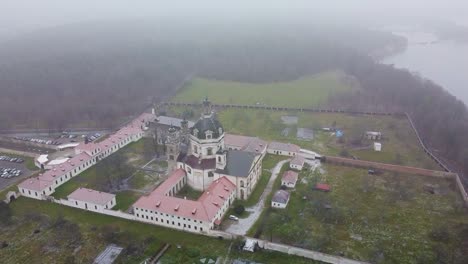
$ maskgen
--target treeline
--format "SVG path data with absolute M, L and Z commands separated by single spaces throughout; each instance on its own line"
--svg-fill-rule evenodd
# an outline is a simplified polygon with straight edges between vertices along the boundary
M 402 40 L 391 35 L 350 27 L 343 28 L 327 25 L 307 25 L 301 26 L 293 24 L 246 25 L 206 24 L 187 21 L 181 23 L 152 23 L 148 22 L 69 26 L 39 33 L 0 45 L 0 130 L 19 126 L 61 129 L 69 127 L 108 127 L 117 125 L 124 118 L 144 109 L 156 100 L 162 100 L 173 94 L 188 76 L 198 76 L 217 79 L 250 82 L 268 82 L 293 80 L 304 75 L 330 70 L 341 69 L 359 80 L 362 88 L 358 93 L 334 96 L 329 105 L 361 110 L 405 111 L 411 114 L 425 141 L 447 159 L 453 161 L 467 172 L 468 142 L 464 138 L 468 131 L 468 115 L 464 105 L 437 85 L 413 75 L 409 72 L 376 63 L 368 55 L 390 45 L 401 47 Z
M 349 51 L 338 47 L 346 46 L 362 52 L 374 51 L 390 42 L 400 40 L 386 34 L 358 29 L 329 26 L 325 29 L 319 26 L 301 27 L 294 25 L 207 25 L 188 22 L 180 24 L 170 24 L 143 22 L 128 23 L 86 24 L 46 30 L 0 45 L 0 130 L 21 126 L 35 128 L 63 129 L 69 127 L 111 127 L 120 123 L 122 118 L 143 110 L 154 100 L 165 98 L 173 93 L 187 76 L 196 75 L 211 78 L 252 82 L 286 81 L 297 78 L 305 74 L 315 73 L 334 68 L 350 57 Z

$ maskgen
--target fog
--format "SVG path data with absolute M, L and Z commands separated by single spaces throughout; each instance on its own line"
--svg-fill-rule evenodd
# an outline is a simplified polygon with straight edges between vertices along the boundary
M 273 21 L 283 23 L 301 23 L 317 21 L 348 24 L 352 22 L 369 26 L 379 25 L 385 23 L 397 23 L 403 21 L 410 21 L 428 19 L 444 19 L 468 24 L 463 15 L 468 13 L 468 2 L 461 0 L 413 0 L 409 1 L 401 0 L 364 0 L 342 1 L 337 0 L 323 1 L 208 1 L 162 1 L 137 1 L 109 0 L 105 1 L 83 0 L 79 1 L 45 0 L 38 1 L 30 0 L 16 0 L 14 1 L 3 1 L 0 5 L 0 38 L 11 38 L 37 29 L 84 22 L 97 21 L 152 19 L 170 18 L 182 21 L 191 19 L 212 23 L 238 21 L 254 23 Z

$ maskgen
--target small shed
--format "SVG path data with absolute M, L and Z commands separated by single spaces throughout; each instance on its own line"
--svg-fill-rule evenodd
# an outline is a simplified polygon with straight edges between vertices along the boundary
M 315 190 L 323 191 L 325 192 L 329 192 L 331 189 L 329 185 L 327 184 L 321 183 L 317 183 L 315 187 Z
M 247 239 L 243 248 L 244 251 L 247 251 L 254 252 L 257 244 L 257 241 L 256 241 L 252 239 Z
M 380 152 L 382 149 L 382 144 L 378 142 L 374 142 L 374 151 Z

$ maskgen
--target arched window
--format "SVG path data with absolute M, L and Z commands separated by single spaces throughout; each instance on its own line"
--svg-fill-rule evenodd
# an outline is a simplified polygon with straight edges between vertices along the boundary
M 222 162 L 221 156 L 218 156 L 218 162 Z

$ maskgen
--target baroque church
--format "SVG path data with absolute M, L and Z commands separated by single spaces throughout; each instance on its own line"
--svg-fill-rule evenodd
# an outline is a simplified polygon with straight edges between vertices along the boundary
M 238 199 L 247 199 L 253 190 L 262 172 L 262 161 L 266 153 L 267 143 L 257 138 L 238 136 L 226 134 L 222 125 L 218 120 L 209 100 L 206 97 L 203 103 L 203 111 L 199 120 L 192 125 L 185 119 L 180 122 L 180 127 L 170 126 L 167 130 L 165 141 L 168 160 L 173 169 L 183 169 L 187 175 L 187 184 L 194 189 L 201 191 L 205 191 L 216 180 L 220 178 L 225 177 L 231 181 L 236 187 L 236 195 Z

